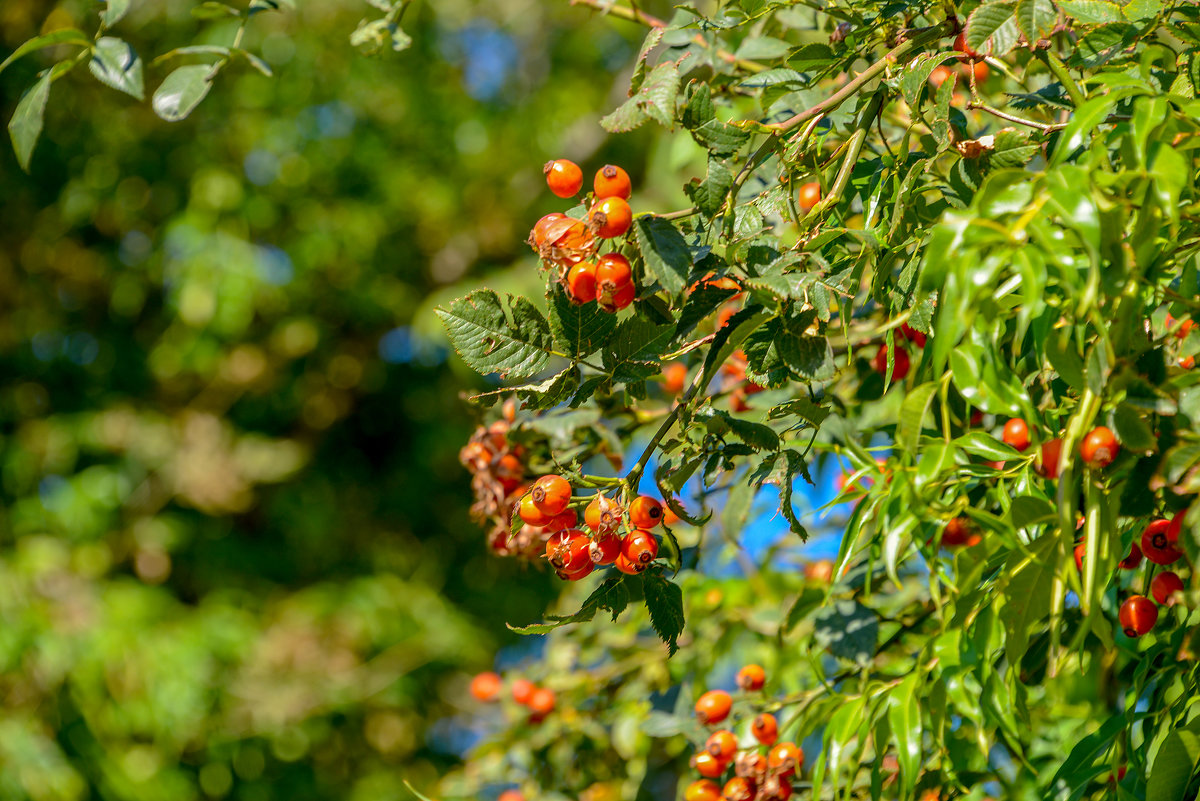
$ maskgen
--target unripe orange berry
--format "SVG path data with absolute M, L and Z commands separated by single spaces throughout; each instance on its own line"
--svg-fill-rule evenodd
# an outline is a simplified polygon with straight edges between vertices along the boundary
M 536 687 L 531 681 L 523 678 L 518 678 L 513 683 L 511 689 L 512 698 L 517 703 L 523 705 L 528 705 Z
M 598 237 L 607 239 L 622 236 L 628 231 L 632 223 L 632 211 L 627 201 L 619 197 L 608 197 L 600 200 L 591 207 L 586 218 L 589 226 Z
M 1106 467 L 1114 461 L 1120 450 L 1113 432 L 1105 426 L 1098 426 L 1086 435 L 1080 447 L 1080 454 L 1084 462 L 1093 469 L 1101 469 Z
M 525 523 L 532 526 L 539 527 L 549 524 L 553 518 L 553 515 L 547 514 L 538 507 L 530 494 L 526 494 L 521 499 L 518 505 L 518 514 Z
M 759 690 L 764 686 L 766 678 L 765 671 L 760 665 L 754 664 L 749 664 L 742 667 L 739 671 L 736 678 L 736 682 L 741 689 L 749 691 Z
M 618 197 L 627 200 L 631 195 L 631 181 L 625 170 L 615 165 L 605 165 L 596 174 L 594 180 L 594 191 L 597 199 L 602 199 L 610 197 Z
M 769 769 L 781 776 L 786 777 L 792 776 L 802 768 L 804 763 L 804 754 L 802 749 L 793 742 L 783 742 L 773 746 L 768 755 L 768 761 Z
M 1002 438 L 1004 442 L 1020 452 L 1026 451 L 1030 443 L 1028 424 L 1023 419 L 1017 418 L 1012 418 L 1005 423 Z
M 821 188 L 819 182 L 809 182 L 802 185 L 798 191 L 797 203 L 802 210 L 806 212 L 811 210 L 821 200 Z
M 497 801 L 526 801 L 526 800 L 523 794 L 517 790 L 510 789 L 504 791 L 498 796 Z
M 663 372 L 663 390 L 668 394 L 673 395 L 677 395 L 683 391 L 687 376 L 688 371 L 687 366 L 680 362 L 671 362 L 664 367 Z
M 561 514 L 566 510 L 571 498 L 572 489 L 570 483 L 563 477 L 551 474 L 540 477 L 534 484 L 530 494 L 534 505 L 545 514 L 552 517 Z
M 651 529 L 660 523 L 663 517 L 663 504 L 650 496 L 640 495 L 631 502 L 628 510 L 628 514 L 631 525 L 640 529 Z
M 753 801 L 756 795 L 756 783 L 752 778 L 735 776 L 726 783 L 721 794 L 726 801 Z
M 721 801 L 721 790 L 719 786 L 710 780 L 704 779 L 693 782 L 687 787 L 685 791 L 684 801 Z
M 691 766 L 702 776 L 708 778 L 717 778 L 726 770 L 726 764 L 706 751 L 700 751 L 691 758 Z
M 762 745 L 771 746 L 776 742 L 778 735 L 778 727 L 776 718 L 771 713 L 762 713 L 755 718 L 752 724 L 751 729 L 753 735 Z
M 582 186 L 582 170 L 574 163 L 565 159 L 558 159 L 545 163 L 544 168 L 547 184 L 551 191 L 560 198 L 568 198 L 577 194 Z
M 695 712 L 698 719 L 703 725 L 712 725 L 720 723 L 728 716 L 732 703 L 732 699 L 729 693 L 723 690 L 712 690 L 703 694 L 698 700 L 695 706 Z
M 569 271 L 566 278 L 566 287 L 568 296 L 572 302 L 578 305 L 582 305 L 596 300 L 596 265 L 591 262 L 583 261 L 573 266 Z
M 966 516 L 960 516 L 948 521 L 943 531 L 941 542 L 942 546 L 947 547 L 973 546 L 980 541 L 979 535 L 974 531 L 974 527 Z
M 1119 611 L 1119 621 L 1126 635 L 1132 638 L 1139 637 L 1152 629 L 1157 621 L 1158 617 L 1158 609 L 1152 601 L 1144 596 L 1134 595 L 1127 599 L 1122 605 Z
M 470 693 L 477 701 L 488 702 L 495 700 L 501 688 L 501 679 L 499 675 L 489 670 L 475 675 L 470 682 Z

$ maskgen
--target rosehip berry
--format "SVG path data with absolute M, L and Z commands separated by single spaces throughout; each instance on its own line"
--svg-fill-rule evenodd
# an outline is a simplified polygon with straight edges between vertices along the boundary
M 799 207 L 806 212 L 810 211 L 821 200 L 821 188 L 819 182 L 807 182 L 800 187 L 798 191 L 797 202 Z
M 589 226 L 596 236 L 605 239 L 617 238 L 623 235 L 630 229 L 632 222 L 632 212 L 628 202 L 619 197 L 607 197 L 594 204 L 589 211 L 586 219 Z
M 1182 592 L 1184 588 L 1183 582 L 1175 572 L 1165 571 L 1155 576 L 1150 585 L 1151 594 L 1158 603 L 1170 605 L 1174 603 L 1173 595 L 1177 592 Z
M 671 362 L 665 366 L 662 373 L 663 379 L 662 385 L 665 393 L 672 395 L 678 395 L 683 391 L 686 381 L 688 371 L 687 366 L 680 362 Z
M 632 304 L 636 297 L 636 286 L 631 282 L 618 288 L 610 294 L 602 294 L 598 292 L 597 303 L 602 310 L 612 313 L 625 308 Z
M 738 745 L 736 736 L 730 730 L 718 730 L 708 737 L 705 746 L 705 750 L 723 763 L 728 764 L 736 756 Z
M 1113 432 L 1105 426 L 1098 426 L 1086 435 L 1080 447 L 1080 454 L 1084 462 L 1093 469 L 1101 469 L 1106 467 L 1114 461 L 1120 449 Z
M 658 542 L 650 532 L 640 529 L 635 529 L 626 534 L 622 541 L 622 556 L 631 563 L 638 563 L 647 565 L 657 557 L 658 551 Z
M 693 782 L 687 787 L 685 791 L 684 801 L 721 801 L 721 790 L 719 786 L 710 780 L 704 779 Z
M 1138 547 L 1136 542 L 1129 546 L 1129 554 L 1116 565 L 1123 570 L 1135 570 L 1142 562 L 1142 549 Z
M 793 742 L 783 742 L 774 746 L 768 753 L 768 763 L 769 769 L 778 775 L 787 778 L 792 776 L 802 768 L 804 763 L 804 754 L 802 749 Z
M 904 348 L 893 346 L 893 363 L 892 382 L 902 382 L 910 370 L 910 361 L 908 353 Z M 879 348 L 872 362 L 874 369 L 882 375 L 886 376 L 888 367 L 888 347 L 884 345 Z
M 536 687 L 531 681 L 523 678 L 519 678 L 514 681 L 511 688 L 512 699 L 519 704 L 528 706 Z
M 732 699 L 729 693 L 723 690 L 712 690 L 703 694 L 695 704 L 695 714 L 702 725 L 714 725 L 723 721 L 729 714 L 732 703 Z
M 965 30 L 959 33 L 954 43 L 954 49 L 964 54 L 965 58 L 975 60 L 983 58 L 983 55 L 968 46 Z M 960 56 L 960 61 L 964 58 Z
M 554 517 L 542 528 L 547 532 L 552 534 L 567 529 L 573 528 L 577 527 L 578 517 L 577 513 L 573 510 L 569 509 Z
M 483 702 L 489 702 L 495 700 L 501 688 L 501 679 L 499 675 L 493 672 L 488 671 L 479 673 L 472 678 L 469 689 L 472 696 L 477 700 Z
M 753 801 L 756 795 L 756 783 L 752 778 L 735 776 L 728 781 L 725 785 L 722 792 L 722 797 L 728 801 Z
M 597 199 L 616 197 L 627 200 L 631 195 L 631 181 L 625 170 L 615 165 L 605 165 L 596 174 L 594 180 L 594 192 Z
M 549 238 L 552 224 L 559 220 L 567 219 L 567 215 L 560 212 L 551 212 L 538 220 L 531 232 L 529 243 L 538 251 L 552 242 Z
M 630 263 L 627 258 L 618 253 L 606 253 L 597 261 L 596 276 L 598 291 L 607 289 L 612 290 L 632 282 L 632 272 Z
M 583 532 L 577 529 L 567 529 L 555 533 L 547 540 L 546 551 L 547 558 L 554 569 L 566 573 L 578 573 L 585 565 L 592 566 L 589 551 L 591 540 Z
M 935 88 L 939 88 L 946 80 L 950 80 L 954 83 L 957 83 L 957 78 L 949 68 L 941 64 L 931 72 L 929 78 L 929 82 Z
M 561 476 L 551 474 L 540 477 L 534 484 L 530 496 L 535 506 L 546 515 L 553 517 L 562 513 L 566 510 L 571 498 L 572 489 L 570 483 Z
M 550 523 L 554 516 L 547 514 L 537 507 L 531 495 L 525 494 L 521 499 L 518 505 L 518 515 L 526 524 L 537 527 L 543 527 Z
M 758 801 L 787 801 L 792 794 L 793 790 L 789 781 L 783 777 L 775 776 L 771 776 L 764 781 L 759 792 Z
M 593 541 L 589 548 L 590 557 L 593 563 L 599 566 L 613 564 L 621 554 L 622 538 L 616 532 L 600 536 Z
M 558 159 L 545 163 L 544 171 L 548 187 L 557 197 L 566 198 L 572 197 L 580 191 L 583 179 L 580 167 L 571 161 L 564 159 Z
M 752 734 L 762 745 L 771 746 L 776 742 L 778 735 L 778 727 L 776 719 L 771 713 L 762 713 L 755 718 L 752 724 L 751 729 Z
M 701 751 L 692 757 L 690 761 L 693 768 L 702 776 L 708 778 L 718 778 L 723 774 L 726 768 L 726 764 L 706 751 Z
M 1119 611 L 1119 622 L 1127 636 L 1133 638 L 1139 637 L 1152 629 L 1157 621 L 1158 615 L 1158 609 L 1152 601 L 1144 596 L 1134 595 L 1127 599 L 1122 605 Z
M 730 396 L 730 407 L 733 412 L 744 412 L 752 409 L 746 400 L 747 394 L 744 388 L 740 387 L 732 392 Z
M 1030 443 L 1029 430 L 1027 423 L 1022 419 L 1018 418 L 1014 418 L 1007 421 L 1004 426 L 1002 438 L 1004 442 L 1020 452 L 1026 451 Z
M 526 800 L 522 793 L 513 789 L 503 791 L 498 797 L 496 801 L 526 801 Z
M 569 271 L 566 278 L 566 287 L 568 296 L 575 305 L 582 305 L 594 301 L 596 297 L 596 265 L 590 262 L 582 261 L 572 267 Z
M 960 516 L 947 522 L 942 534 L 941 542 L 942 546 L 947 547 L 974 546 L 980 542 L 980 537 L 968 517 Z
M 615 501 L 601 494 L 597 494 L 584 510 L 584 521 L 586 525 L 598 534 L 614 533 L 620 526 L 622 511 L 621 506 Z
M 735 758 L 735 775 L 752 778 L 759 782 L 768 773 L 768 762 L 766 756 L 750 751 L 743 751 Z
M 1166 535 L 1169 542 L 1173 544 L 1177 544 L 1188 509 L 1186 508 L 1177 512 L 1171 519 L 1170 524 L 1166 531 Z
M 1181 551 L 1175 547 L 1168 537 L 1169 521 L 1165 519 L 1158 519 L 1149 524 L 1142 534 L 1141 541 L 1141 549 L 1146 558 L 1158 565 L 1169 565 L 1175 562 L 1183 555 Z
M 1062 440 L 1056 438 L 1043 443 L 1040 449 L 1040 465 L 1037 470 L 1044 478 L 1054 479 L 1058 477 L 1061 460 Z
M 641 529 L 651 529 L 662 521 L 663 513 L 663 504 L 650 496 L 641 495 L 634 499 L 630 504 L 628 511 L 629 519 L 632 526 Z
M 910 341 L 919 348 L 923 348 L 927 341 L 927 335 L 917 330 L 906 323 L 903 323 L 896 332 L 896 339 L 904 341 Z
M 624 555 L 619 555 L 614 562 L 615 567 L 621 572 L 630 575 L 636 575 L 644 571 L 646 567 L 645 563 L 629 561 Z
M 556 696 L 554 692 L 547 688 L 537 688 L 533 692 L 529 699 L 528 706 L 531 711 L 531 720 L 540 721 L 553 712 L 556 706 Z
M 1083 563 L 1086 552 L 1086 542 L 1078 542 L 1074 548 L 1074 560 L 1078 570 L 1081 574 L 1083 570 Z
M 754 664 L 749 664 L 742 667 L 739 671 L 736 677 L 736 683 L 742 690 L 751 691 L 759 690 L 764 686 L 766 679 L 765 671 L 760 665 Z

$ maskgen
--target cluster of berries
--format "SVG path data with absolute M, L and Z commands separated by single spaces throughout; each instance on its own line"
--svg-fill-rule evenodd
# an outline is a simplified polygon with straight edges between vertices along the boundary
M 576 219 L 560 212 L 553 212 L 542 217 L 533 227 L 528 241 L 549 268 L 555 271 L 555 278 L 572 302 L 582 305 L 594 301 L 605 311 L 614 312 L 627 307 L 634 301 L 637 291 L 628 259 L 619 253 L 611 252 L 596 257 L 602 240 L 625 236 L 632 224 L 632 211 L 627 201 L 631 194 L 631 182 L 625 170 L 615 165 L 606 165 L 596 173 L 589 207 L 583 219 Z M 582 189 L 582 170 L 566 158 L 547 162 L 544 168 L 548 186 L 557 197 L 566 198 L 574 197 Z
M 905 323 L 895 330 L 894 343 L 890 349 L 886 344 L 881 345 L 872 360 L 872 366 L 880 374 L 886 376 L 890 351 L 892 355 L 892 382 L 900 382 L 906 377 L 910 370 L 911 364 L 910 356 L 907 349 L 899 343 L 910 342 L 918 348 L 924 348 L 928 336 Z
M 642 572 L 658 556 L 659 542 L 652 530 L 664 520 L 664 507 L 659 501 L 648 496 L 637 496 L 625 510 L 617 501 L 602 494 L 596 494 L 584 509 L 584 523 L 590 533 L 577 528 L 577 512 L 571 508 L 572 488 L 566 479 L 557 475 L 547 475 L 538 479 L 517 504 L 517 513 L 526 526 L 539 526 L 550 533 L 545 545 L 545 555 L 558 576 L 564 580 L 577 581 L 587 576 L 598 566 L 615 565 L 622 573 L 635 574 Z
M 1176 338 L 1180 341 L 1185 339 L 1195 325 L 1194 321 L 1190 319 L 1176 320 L 1168 313 L 1165 319 L 1165 326 L 1168 332 L 1173 332 Z M 1177 362 L 1180 367 L 1190 370 L 1195 366 L 1195 355 L 1188 355 L 1179 358 Z
M 517 678 L 511 682 L 510 691 L 513 701 L 529 710 L 529 722 L 538 724 L 554 711 L 557 699 L 553 690 L 538 686 L 525 678 Z M 486 703 L 495 702 L 499 700 L 504 681 L 497 673 L 488 671 L 477 674 L 471 679 L 469 691 L 476 700 Z
M 685 801 L 785 801 L 793 794 L 792 782 L 804 765 L 804 752 L 795 742 L 778 742 L 778 724 L 774 715 L 764 712 L 754 718 L 749 728 L 754 742 L 742 748 L 734 732 L 727 728 L 717 729 L 707 739 L 704 749 L 692 757 L 691 765 L 703 778 L 691 783 L 685 791 Z M 732 696 L 724 690 L 711 690 L 701 695 L 695 706 L 696 717 L 702 725 L 715 727 L 726 721 L 732 708 Z M 746 665 L 737 674 L 737 684 L 745 692 L 759 692 L 766 683 L 765 671 L 759 665 Z M 716 782 L 727 775 L 732 768 L 732 774 L 722 786 Z

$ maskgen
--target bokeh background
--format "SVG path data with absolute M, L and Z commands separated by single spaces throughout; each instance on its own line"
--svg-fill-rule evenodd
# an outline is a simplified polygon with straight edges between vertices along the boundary
M 13 801 L 399 798 L 405 779 L 424 787 L 462 758 L 463 737 L 445 722 L 461 710 L 468 676 L 523 648 L 503 623 L 537 619 L 559 590 L 547 572 L 488 555 L 457 453 L 475 423 L 460 393 L 485 386 L 447 351 L 431 306 L 478 284 L 539 295 L 539 278 L 524 239 L 533 221 L 559 204 L 543 187 L 540 164 L 563 155 L 589 166 L 619 162 L 634 176 L 641 210 L 680 208 L 679 188 L 702 154 L 687 141 L 652 128 L 609 138 L 596 121 L 623 99 L 642 30 L 566 2 L 441 0 L 413 4 L 401 21 L 414 44 L 405 52 L 365 55 L 348 42 L 361 20 L 382 16 L 371 4 L 349 0 L 297 0 L 297 9 L 254 16 L 242 44 L 272 66 L 270 79 L 237 61 L 221 73 L 211 94 L 186 121 L 168 125 L 143 104 L 99 84 L 82 67 L 55 83 L 30 174 L 21 172 L 7 143 L 0 150 L 0 798 Z M 148 94 L 181 59 L 155 65 L 150 58 L 179 46 L 230 43 L 237 20 L 196 18 L 191 0 L 136 1 L 116 31 L 146 59 Z M 95 32 L 98 3 L 4 0 L 0 5 L 0 61 L 29 37 L 64 26 Z M 0 111 L 6 121 L 37 72 L 74 51 L 63 47 L 23 58 L 0 75 Z

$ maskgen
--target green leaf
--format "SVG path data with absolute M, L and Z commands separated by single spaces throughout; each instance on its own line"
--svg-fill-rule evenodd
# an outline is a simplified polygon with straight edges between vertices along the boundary
M 897 433 L 897 443 L 902 453 L 916 453 L 923 421 L 937 389 L 937 382 L 929 382 L 913 389 L 905 399 L 901 407 Z
M 209 65 L 188 65 L 179 67 L 169 74 L 156 91 L 152 99 L 152 105 L 157 115 L 168 122 L 179 121 L 186 118 L 204 98 L 212 87 L 211 81 L 214 67 Z
M 642 380 L 661 371 L 660 354 L 673 337 L 675 326 L 668 324 L 659 325 L 637 316 L 625 319 L 617 327 L 602 356 L 604 367 L 612 374 L 614 381 L 627 382 Z
M 707 217 L 711 218 L 719 212 L 725 200 L 733 181 L 733 174 L 725 161 L 710 156 L 706 176 L 703 182 L 693 183 L 688 185 L 689 194 L 697 208 Z
M 673 128 L 675 116 L 675 102 L 679 87 L 679 75 L 677 65 L 672 61 L 666 61 L 658 65 L 650 72 L 636 95 L 643 110 L 646 114 L 667 128 Z
M 990 461 L 1004 461 L 1021 458 L 1021 453 L 1002 441 L 988 434 L 976 431 L 961 436 L 954 441 L 955 446 L 972 455 L 980 457 Z
M 921 712 L 918 700 L 920 675 L 913 672 L 890 692 L 887 699 L 888 707 L 887 711 L 888 721 L 897 744 L 897 755 L 900 771 L 901 785 L 907 796 L 915 785 L 922 761 L 922 729 Z
M 542 381 L 516 386 L 509 386 L 496 390 L 471 396 L 471 400 L 485 406 L 489 406 L 499 400 L 515 393 L 523 402 L 523 408 L 534 410 L 551 408 L 564 401 L 578 386 L 579 371 L 575 365 L 569 365 L 561 371 Z
M 1057 11 L 1049 0 L 1018 0 L 1016 8 L 1015 16 L 1018 27 L 1030 43 L 1035 43 L 1041 39 L 1049 37 L 1057 18 Z
M 1017 3 L 1012 0 L 994 0 L 978 6 L 969 16 L 966 28 L 966 43 L 972 49 L 981 53 L 996 55 L 1003 55 L 1006 50 L 997 49 L 995 38 L 998 31 L 1015 16 Z
M 23 43 L 0 64 L 0 72 L 23 56 L 34 51 L 64 44 L 73 44 L 85 47 L 92 47 L 92 40 L 79 30 L 71 28 L 57 30 L 41 36 L 35 37 Z
M 862 665 L 868 665 L 875 656 L 878 643 L 878 617 L 874 611 L 854 600 L 842 599 L 824 608 L 816 615 L 813 636 L 818 645 L 829 650 L 835 657 Z
M 661 639 L 667 644 L 669 656 L 673 656 L 677 650 L 677 637 L 682 633 L 685 623 L 681 588 L 676 584 L 665 579 L 659 571 L 647 571 L 643 576 L 644 595 L 652 626 Z
M 687 299 L 680 314 L 676 329 L 676 337 L 684 337 L 693 330 L 698 324 L 717 310 L 728 300 L 737 294 L 737 290 L 715 287 L 706 285 L 702 285 L 688 294 Z
M 800 452 L 789 448 L 765 457 L 751 476 L 751 481 L 757 486 L 764 484 L 771 484 L 777 486 L 779 493 L 779 510 L 788 522 L 791 531 L 807 542 L 808 532 L 795 513 L 792 504 L 793 485 L 797 475 L 802 475 L 809 484 L 813 483 L 803 456 Z
M 435 801 L 431 799 L 418 791 L 406 780 L 402 780 L 407 789 L 420 801 Z
M 1119 4 L 1107 0 L 1057 0 L 1058 7 L 1069 17 L 1082 24 L 1094 24 L 1123 21 L 1123 17 Z
M 524 626 L 515 626 L 507 624 L 509 629 L 520 634 L 545 634 L 564 625 L 589 621 L 593 619 L 599 610 L 605 610 L 611 613 L 611 618 L 614 622 L 629 604 L 630 596 L 622 575 L 616 575 L 605 579 L 587 598 L 579 611 L 572 615 L 564 616 L 547 616 L 549 622 Z M 679 614 L 682 618 L 682 608 Z
M 107 7 L 105 11 L 101 13 L 100 17 L 104 28 L 111 28 L 125 16 L 129 9 L 130 4 L 130 0 L 107 0 Z
M 144 97 L 143 65 L 139 56 L 129 44 L 116 37 L 102 37 L 96 42 L 89 65 L 90 71 L 100 81 L 110 87 L 126 93 L 141 101 Z
M 617 327 L 616 316 L 600 309 L 595 303 L 573 304 L 563 292 L 555 291 L 549 303 L 549 325 L 557 347 L 573 358 L 583 358 L 595 352 L 607 344 Z
M 1006 652 L 1010 664 L 1018 664 L 1027 649 L 1029 628 L 1049 615 L 1054 577 L 1054 555 L 1058 547 L 1058 535 L 1055 530 L 1044 535 L 1031 545 L 1028 554 L 1021 551 L 1012 551 L 1005 564 L 1005 573 L 1008 577 L 1002 588 L 1005 603 L 1001 616 L 1007 632 Z
M 790 631 L 801 621 L 807 618 L 810 614 L 824 603 L 826 593 L 823 589 L 815 587 L 805 587 L 789 609 L 782 628 L 783 633 Z
M 783 357 L 782 344 L 785 334 L 779 319 L 773 319 L 747 337 L 743 345 L 746 356 L 746 376 L 755 383 L 768 388 L 776 388 L 784 386 L 790 378 L 790 370 Z
M 1143 452 L 1156 449 L 1158 442 L 1150 425 L 1139 412 L 1129 405 L 1122 402 L 1115 411 L 1113 418 L 1118 439 L 1122 446 L 1130 450 Z
M 350 44 L 369 56 L 388 48 L 395 52 L 403 51 L 412 46 L 412 39 L 399 25 L 387 18 L 371 20 L 362 20 L 349 38 Z M 253 12 L 254 5 L 250 7 Z
M 900 82 L 900 88 L 908 105 L 914 109 L 919 107 L 921 97 L 931 75 L 935 69 L 948 59 L 957 55 L 956 50 L 937 53 L 922 53 L 906 66 Z
M 638 217 L 634 224 L 636 239 L 648 271 L 671 295 L 678 296 L 687 285 L 687 279 L 693 264 L 692 256 L 686 241 L 676 228 L 668 221 L 653 215 Z
M 524 378 L 532 376 L 546 368 L 552 353 L 550 327 L 535 306 L 523 297 L 499 294 L 491 290 L 480 289 L 452 302 L 449 309 L 436 309 L 454 347 L 467 364 L 481 374 L 497 373 L 503 378 Z
M 830 415 L 832 410 L 828 407 L 820 406 L 814 402 L 804 398 L 800 398 L 785 402 L 768 410 L 768 420 L 775 420 L 797 415 L 814 427 L 819 427 L 824 420 Z
M 193 8 L 191 12 L 193 17 L 200 19 L 217 19 L 231 16 L 236 17 L 241 16 L 241 12 L 236 8 L 216 0 L 207 0 Z
M 1166 738 L 1158 751 L 1150 770 L 1145 801 L 1184 801 L 1186 791 L 1200 764 L 1200 721 L 1194 721 L 1190 726 L 1173 730 Z
M 28 90 L 22 96 L 9 123 L 8 128 L 18 162 L 22 169 L 28 172 L 33 151 L 42 131 L 44 114 L 49 94 L 52 76 L 52 71 L 46 71 L 38 81 Z
M 1047 500 L 1038 496 L 1024 495 L 1013 498 L 1009 509 L 1009 515 L 1013 528 L 1019 530 L 1040 524 L 1054 522 L 1057 517 L 1055 506 Z

